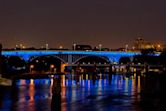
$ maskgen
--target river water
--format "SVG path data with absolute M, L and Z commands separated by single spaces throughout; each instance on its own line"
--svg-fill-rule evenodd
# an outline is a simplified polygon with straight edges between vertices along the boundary
M 54 79 L 52 78 L 43 79 L 17 80 L 15 86 L 11 87 L 0 87 L 0 111 L 150 111 L 148 110 L 155 111 L 164 111 L 165 93 L 165 85 L 161 85 L 165 83 L 163 77 L 157 76 L 159 75 L 153 77 L 141 74 L 137 75 L 137 74 L 130 75 L 114 74 L 111 76 L 108 74 L 98 74 L 95 78 L 91 75 L 82 75 L 79 77 L 79 81 L 76 81 L 74 76 L 69 74 L 61 76 L 61 95 L 59 96 L 52 94 L 52 90 Z

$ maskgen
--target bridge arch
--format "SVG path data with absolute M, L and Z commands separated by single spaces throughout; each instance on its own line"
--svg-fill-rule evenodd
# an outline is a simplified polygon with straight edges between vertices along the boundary
M 83 56 L 78 59 L 74 62 L 75 64 L 83 62 L 88 62 L 92 64 L 97 63 L 95 62 L 104 63 L 102 64 L 106 63 L 108 64 L 109 63 L 110 63 L 109 59 L 107 57 L 101 56 L 89 55 L 85 55 L 87 56 Z
M 29 63 L 30 62 L 40 57 L 51 57 L 53 59 L 58 59 L 62 62 L 64 63 L 67 62 L 63 59 L 55 55 L 44 55 L 40 56 L 33 56 L 29 59 Z
M 29 66 L 29 68 L 33 68 L 33 70 L 37 71 L 52 72 L 60 72 L 61 70 L 61 64 L 66 62 L 62 59 L 54 55 L 44 55 L 42 56 L 37 56 L 29 60 L 28 64 Z
M 77 69 L 78 67 L 83 71 L 81 72 L 88 73 L 93 73 L 91 74 L 98 73 L 108 73 L 110 68 L 110 63 L 109 58 L 108 58 L 104 56 L 88 55 L 84 55 L 86 56 L 83 56 L 78 59 L 73 63 L 76 64 L 77 64 Z

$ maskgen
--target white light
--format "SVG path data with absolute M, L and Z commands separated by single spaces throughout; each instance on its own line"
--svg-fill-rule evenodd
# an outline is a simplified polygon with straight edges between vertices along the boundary
M 63 49 L 63 46 L 61 45 L 60 44 L 59 49 Z
M 73 44 L 73 50 L 76 50 L 76 44 Z
M 102 45 L 103 44 L 99 44 L 99 49 L 101 52 Z

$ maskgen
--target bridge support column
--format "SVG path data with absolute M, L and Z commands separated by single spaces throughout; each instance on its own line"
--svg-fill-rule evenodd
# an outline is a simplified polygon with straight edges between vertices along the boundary
M 30 58 L 32 56 L 28 55 L 25 55 L 21 57 L 27 62 Z
M 60 75 L 56 75 L 58 76 L 54 77 L 52 89 L 52 97 L 51 106 L 51 110 L 53 111 L 58 110 L 56 111 L 61 111 L 61 76 Z
M 68 66 L 64 63 L 61 63 L 61 73 L 64 73 L 65 71 L 65 67 Z
M 109 77 L 108 75 L 109 79 L 109 84 L 111 84 L 112 76 L 112 64 L 110 64 L 109 69 Z
M 52 93 L 56 95 L 60 95 L 61 93 L 61 76 L 60 75 L 56 75 L 53 80 Z
M 69 54 L 67 60 L 68 64 L 72 64 L 73 60 L 72 58 L 73 58 L 71 54 Z M 71 68 L 72 66 L 71 70 L 72 68 L 71 73 L 72 74 L 74 74 L 74 70 L 72 65 Z
M 70 53 L 68 56 L 68 61 L 66 61 L 70 64 L 72 64 L 73 60 L 72 62 L 72 55 Z
M 109 69 L 109 74 L 112 75 L 112 64 L 110 64 Z

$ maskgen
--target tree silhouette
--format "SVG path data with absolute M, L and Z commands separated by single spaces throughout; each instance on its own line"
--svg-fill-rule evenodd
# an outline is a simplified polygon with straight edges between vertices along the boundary
M 21 58 L 17 56 L 11 56 L 7 58 L 7 68 L 6 75 L 10 77 L 16 74 L 20 74 L 26 72 L 27 71 L 26 66 L 26 62 Z
M 166 67 L 166 50 L 164 51 L 160 54 L 160 60 L 161 64 L 165 65 Z
M 155 52 L 156 50 L 152 48 L 148 49 L 142 49 L 141 51 L 141 55 L 145 55 L 146 56 L 150 55 L 151 56 L 155 55 Z

